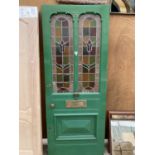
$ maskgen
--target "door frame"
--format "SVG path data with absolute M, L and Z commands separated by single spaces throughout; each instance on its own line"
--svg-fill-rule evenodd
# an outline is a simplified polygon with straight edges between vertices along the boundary
M 72 15 L 73 19 L 73 44 L 74 52 L 79 50 L 78 49 L 78 41 L 79 37 L 75 37 L 79 35 L 78 34 L 79 27 L 78 20 L 80 15 L 87 14 L 99 14 L 101 17 L 101 26 L 100 47 L 100 66 L 99 87 L 99 91 L 94 93 L 88 92 L 90 93 L 84 92 L 86 93 L 77 92 L 79 93 L 81 97 L 90 98 L 98 97 L 100 98 L 102 102 L 100 104 L 100 110 L 105 115 L 101 117 L 104 119 L 104 123 L 102 127 L 100 129 L 104 136 L 105 135 L 105 131 L 104 127 L 105 127 L 106 105 L 106 101 L 107 79 L 107 75 L 108 53 L 108 41 L 109 23 L 109 19 L 110 5 L 43 5 L 42 8 L 42 17 L 43 35 L 44 55 L 44 59 L 45 81 L 45 85 L 46 107 L 46 117 L 48 118 L 51 114 L 51 112 L 49 112 L 49 107 L 52 101 L 51 98 L 57 96 L 61 95 L 60 96 L 64 95 L 68 98 L 73 94 L 72 92 L 68 93 L 53 93 L 52 89 L 52 83 L 53 79 L 52 74 L 52 68 L 51 47 L 51 34 L 50 19 L 52 15 L 59 14 L 67 14 Z M 78 56 L 74 56 L 74 90 L 75 92 L 78 86 Z M 51 135 L 52 134 L 48 134 L 50 131 L 50 120 L 46 118 L 47 122 L 47 128 L 48 132 L 47 131 L 48 139 Z M 76 6 L 76 11 L 75 9 Z

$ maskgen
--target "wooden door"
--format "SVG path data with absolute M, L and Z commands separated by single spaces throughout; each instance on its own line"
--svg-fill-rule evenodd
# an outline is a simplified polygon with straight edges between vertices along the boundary
M 40 89 L 40 75 L 39 58 L 38 27 L 38 15 L 37 8 L 35 7 L 20 7 L 19 14 L 20 12 L 19 27 L 19 86 L 20 84 L 19 91 L 19 143 L 20 141 L 19 150 L 19 154 L 22 155 L 42 155 L 42 147 L 41 116 L 41 112 Z
M 43 5 L 42 10 L 43 36 L 44 46 L 45 83 L 46 91 L 46 110 L 48 142 L 48 155 L 103 155 L 104 149 L 105 120 L 106 102 L 107 63 L 108 39 L 109 6 L 101 5 L 59 5 L 51 6 Z

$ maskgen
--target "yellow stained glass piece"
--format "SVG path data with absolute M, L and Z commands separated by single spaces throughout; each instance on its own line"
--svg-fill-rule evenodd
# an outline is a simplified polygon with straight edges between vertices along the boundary
M 69 87 L 69 83 L 64 83 L 64 87 Z
M 62 73 L 62 69 L 57 67 L 57 73 Z
M 86 27 L 90 27 L 91 21 L 90 20 L 86 20 L 85 19 L 84 24 L 85 29 Z
M 88 74 L 83 74 L 83 81 L 88 81 L 89 79 L 89 78 Z
M 56 37 L 61 36 L 61 28 L 56 28 Z
M 89 64 L 89 57 L 88 56 L 84 56 L 83 59 L 83 63 L 85 64 Z
M 64 49 L 64 53 L 65 55 L 69 55 L 69 47 L 65 47 Z
M 83 41 L 84 45 L 88 45 L 87 44 L 90 39 L 90 37 L 88 36 L 84 36 L 83 38 L 84 40 Z

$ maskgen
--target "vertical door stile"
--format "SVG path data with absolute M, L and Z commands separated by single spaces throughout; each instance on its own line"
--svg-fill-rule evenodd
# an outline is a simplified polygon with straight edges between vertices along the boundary
M 79 19 L 78 14 L 73 14 L 73 38 L 74 42 L 73 40 L 74 44 L 74 91 L 75 93 L 78 89 L 78 17 Z
M 102 93 L 105 93 L 107 88 L 107 67 L 108 61 L 107 63 L 108 59 L 108 45 L 107 47 L 108 41 L 108 36 L 107 32 L 108 28 L 108 24 L 109 16 L 104 15 L 106 14 L 101 14 L 101 35 L 100 39 L 101 37 L 101 42 L 100 47 L 101 45 L 101 51 L 103 51 L 99 54 L 101 54 L 100 61 L 101 62 L 100 65 L 100 87 L 99 89 L 101 93 L 102 98 L 103 96 L 106 97 L 106 95 Z
M 100 39 L 101 37 L 100 42 L 100 50 L 101 48 L 100 52 L 101 50 L 100 55 L 100 75 L 99 80 L 100 78 L 99 85 L 99 91 L 101 92 L 101 96 L 102 96 L 103 90 L 103 85 L 104 81 L 103 83 L 104 79 L 103 76 L 104 78 L 104 70 L 103 66 L 104 60 L 103 62 L 104 58 L 104 55 L 105 57 L 103 50 L 103 45 L 104 47 L 103 43 L 104 45 L 103 39 L 104 41 L 103 36 L 104 36 L 103 27 L 103 23 L 104 19 L 103 21 L 104 18 L 101 14 L 101 30 Z

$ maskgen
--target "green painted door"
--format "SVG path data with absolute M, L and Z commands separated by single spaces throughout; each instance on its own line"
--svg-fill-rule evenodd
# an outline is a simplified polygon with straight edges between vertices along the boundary
M 109 12 L 109 5 L 55 5 L 51 6 L 47 5 L 42 5 L 42 12 L 43 35 L 44 51 L 45 82 L 47 130 L 48 136 L 48 155 L 103 155 L 104 149 L 105 120 L 106 106 L 106 95 L 107 73 L 108 42 Z

